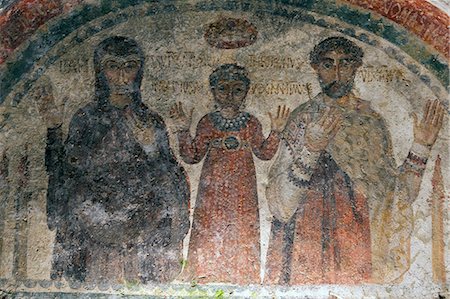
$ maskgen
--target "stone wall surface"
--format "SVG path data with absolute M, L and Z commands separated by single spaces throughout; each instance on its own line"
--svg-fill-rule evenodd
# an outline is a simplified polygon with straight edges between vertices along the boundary
M 449 294 L 449 192 L 450 188 L 449 129 L 448 13 L 445 2 L 435 6 L 425 1 L 373 0 L 218 1 L 212 0 L 169 1 L 21 0 L 0 2 L 0 284 L 0 298 L 146 298 L 150 297 L 281 298 L 448 298 Z

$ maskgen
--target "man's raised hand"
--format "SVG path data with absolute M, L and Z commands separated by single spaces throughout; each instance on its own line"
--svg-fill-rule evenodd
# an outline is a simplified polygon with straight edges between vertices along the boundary
M 442 103 L 438 99 L 434 100 L 428 100 L 424 108 L 423 118 L 419 121 L 416 113 L 412 114 L 414 122 L 414 138 L 415 142 L 428 147 L 431 148 L 434 144 L 437 138 L 439 132 L 442 126 L 446 110 Z
M 327 146 L 329 142 L 336 134 L 339 130 L 341 126 L 342 120 L 342 116 L 338 112 L 336 108 L 331 108 L 327 107 L 319 119 L 314 122 L 307 121 L 307 125 L 305 135 L 305 145 L 308 150 L 315 152 L 323 151 Z

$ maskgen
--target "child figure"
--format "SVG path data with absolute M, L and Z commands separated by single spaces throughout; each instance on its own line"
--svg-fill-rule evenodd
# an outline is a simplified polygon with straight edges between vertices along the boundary
M 181 158 L 187 163 L 192 164 L 199 163 L 206 156 L 201 173 L 190 241 L 187 268 L 186 270 L 190 279 L 195 279 L 201 283 L 216 282 L 236 284 L 260 284 L 260 237 L 256 174 L 252 153 L 261 160 L 270 160 L 277 151 L 280 140 L 280 134 L 284 128 L 290 111 L 285 106 L 279 107 L 275 118 L 269 113 L 271 124 L 271 131 L 268 137 L 264 138 L 260 122 L 253 116 L 241 110 L 248 92 L 250 83 L 247 72 L 244 68 L 235 64 L 225 64 L 216 69 L 209 77 L 210 87 L 219 110 L 207 114 L 199 121 L 194 140 L 190 135 L 189 130 L 193 111 L 188 116 L 184 113 L 181 103 L 176 104 L 170 111 L 178 129 L 178 137 Z

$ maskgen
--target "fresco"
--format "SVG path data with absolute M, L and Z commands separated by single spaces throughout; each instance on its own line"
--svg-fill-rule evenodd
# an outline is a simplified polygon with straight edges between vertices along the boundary
M 173 107 L 173 116 L 179 123 L 178 139 L 180 144 L 180 153 L 186 163 L 199 163 L 206 155 L 199 183 L 198 193 L 189 247 L 188 268 L 192 268 L 192 275 L 207 282 L 224 282 L 236 284 L 250 284 L 259 283 L 260 270 L 259 229 L 259 219 L 256 176 L 252 153 L 261 160 L 269 160 L 274 156 L 280 141 L 280 135 L 284 128 L 290 110 L 279 106 L 275 116 L 269 113 L 271 121 L 271 133 L 264 139 L 260 122 L 252 115 L 242 110 L 250 85 L 247 70 L 235 64 L 224 64 L 215 70 L 209 77 L 211 91 L 217 106 L 217 110 L 202 117 L 197 126 L 195 139 L 191 138 L 189 131 L 192 113 L 186 117 L 181 103 Z
M 416 198 L 430 150 L 436 140 L 443 121 L 445 108 L 438 100 L 427 101 L 421 121 L 413 114 L 414 141 L 403 164 L 397 170 L 392 152 L 392 143 L 384 121 L 370 106 L 370 102 L 356 97 L 352 92 L 356 70 L 362 65 L 363 51 L 357 45 L 342 37 L 330 37 L 320 42 L 310 53 L 310 64 L 317 73 L 322 92 L 294 110 L 288 128 L 284 132 L 284 144 L 270 172 L 267 197 L 271 211 L 276 219 L 273 223 L 272 236 L 268 257 L 269 271 L 268 280 L 274 283 L 340 283 L 347 284 L 381 280 L 396 276 L 409 267 L 408 242 L 412 215 L 410 204 Z M 300 273 L 294 269 L 305 269 Z
M 39 24 L 47 23 L 35 31 L 36 24 L 22 24 L 23 34 L 2 28 L 2 59 L 0 155 L 0 231 L 0 290 L 7 296 L 74 296 L 84 292 L 93 298 L 107 294 L 174 296 L 337 298 L 416 298 L 446 296 L 448 289 L 448 192 L 450 185 L 447 53 L 440 37 L 430 42 L 428 34 L 390 21 L 393 7 L 375 17 L 362 12 L 357 0 L 345 5 L 326 0 L 315 4 L 262 1 L 217 1 L 129 2 L 93 1 L 86 3 L 42 1 Z M 8 4 L 10 15 L 16 4 Z
M 144 66 L 144 55 L 135 40 L 114 36 L 101 41 L 94 53 L 95 83 L 95 100 L 79 109 L 71 119 L 67 138 L 63 145 L 60 112 L 49 116 L 50 110 L 43 111 L 44 120 L 49 124 L 45 160 L 49 177 L 49 184 L 47 192 L 47 220 L 49 228 L 57 230 L 53 254 L 52 279 L 63 277 L 80 281 L 102 282 L 117 279 L 148 281 L 168 281 L 173 279 L 180 269 L 182 241 L 189 227 L 188 210 L 189 188 L 184 170 L 178 164 L 170 148 L 167 131 L 162 118 L 142 103 L 140 89 Z M 41 95 L 36 101 L 45 101 Z

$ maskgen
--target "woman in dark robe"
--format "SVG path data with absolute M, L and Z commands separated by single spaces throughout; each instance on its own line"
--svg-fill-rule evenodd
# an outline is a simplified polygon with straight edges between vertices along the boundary
M 117 36 L 108 38 L 99 44 L 94 53 L 95 79 L 95 101 L 82 108 L 72 117 L 66 142 L 62 142 L 61 125 L 49 129 L 46 153 L 46 163 L 49 179 L 47 207 L 49 228 L 57 230 L 53 258 L 52 279 L 64 277 L 70 280 L 95 283 L 118 283 L 126 281 L 150 281 L 165 282 L 174 279 L 181 269 L 182 242 L 189 228 L 189 214 L 188 210 L 189 188 L 185 173 L 176 160 L 169 145 L 166 127 L 161 117 L 142 103 L 140 89 L 143 74 L 144 58 L 142 51 L 134 40 Z

